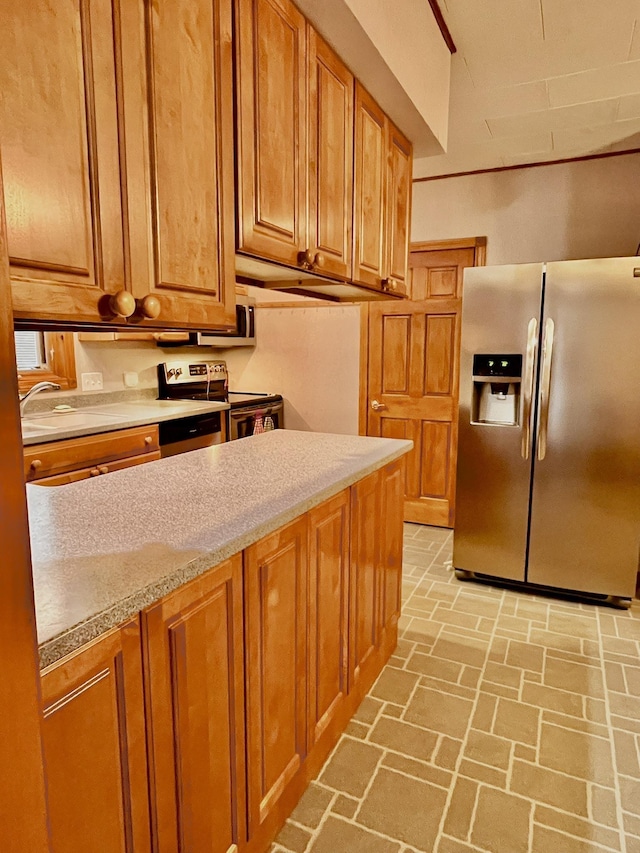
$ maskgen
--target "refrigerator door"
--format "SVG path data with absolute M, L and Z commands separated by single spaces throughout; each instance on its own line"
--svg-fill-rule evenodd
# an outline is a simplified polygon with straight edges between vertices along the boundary
M 464 277 L 460 373 L 459 442 L 453 564 L 456 569 L 524 581 L 532 459 L 532 433 L 537 375 L 536 355 L 541 305 L 543 264 L 466 269 Z M 474 377 L 474 356 L 485 356 L 475 362 L 476 371 L 493 372 L 488 355 L 520 356 L 522 363 L 519 389 L 515 383 L 504 383 L 505 394 L 499 394 L 500 384 L 486 383 L 487 376 Z M 507 425 L 512 416 L 502 413 L 515 389 L 518 393 L 514 425 Z M 495 423 L 479 422 L 493 419 Z
M 544 331 L 553 323 L 553 340 L 550 355 L 542 356 L 540 390 L 540 423 L 533 480 L 528 582 L 625 598 L 634 595 L 640 548 L 640 258 L 610 259 L 551 263 L 547 265 L 544 307 Z

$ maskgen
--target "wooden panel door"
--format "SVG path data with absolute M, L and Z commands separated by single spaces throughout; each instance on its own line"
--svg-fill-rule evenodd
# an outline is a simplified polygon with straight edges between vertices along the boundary
M 237 67 L 238 213 L 238 247 L 241 251 L 296 266 L 299 260 L 299 253 L 306 250 L 306 184 L 307 174 L 306 145 L 306 20 L 290 0 L 236 0 Z
M 135 620 L 109 632 L 79 651 L 46 669 L 42 672 L 43 732 L 52 849 L 58 853 L 85 853 L 99 845 L 100 853 L 142 853 L 151 849 L 145 740 L 145 727 L 139 623 Z
M 101 316 L 113 316 L 108 309 L 109 294 L 126 287 L 121 202 L 121 180 L 117 115 L 116 61 L 113 37 L 115 18 L 112 0 L 68 0 L 62 3 L 19 2 L 0 0 L 0 18 L 3 22 L 0 58 L 0 139 L 4 168 L 7 223 L 14 315 L 23 318 L 97 321 Z
M 457 450 L 457 417 L 460 323 L 463 268 L 475 264 L 476 245 L 462 248 L 414 251 L 410 254 L 411 292 L 415 300 L 399 304 L 385 303 L 372 304 L 369 309 L 367 433 L 371 435 L 412 439 L 415 448 L 408 457 L 405 488 L 405 521 L 453 527 L 455 515 L 455 473 Z
M 180 588 L 143 614 L 147 674 L 150 687 L 149 705 L 151 734 L 153 813 L 157 853 L 204 851 L 211 853 L 234 853 L 246 838 L 244 770 L 244 696 L 242 582 L 242 555 L 236 556 Z
M 381 512 L 380 519 L 380 554 L 379 558 L 380 574 L 380 608 L 379 617 L 381 638 L 380 643 L 384 644 L 385 633 L 396 630 L 401 608 L 403 532 L 405 477 L 405 459 L 401 458 L 384 467 L 380 473 Z
M 361 85 L 356 82 L 355 107 L 354 193 L 354 227 L 353 280 L 379 289 L 384 275 L 385 249 L 385 203 L 387 168 L 387 143 L 385 114 Z
M 353 144 L 354 130 L 353 119 L 354 79 L 352 74 L 320 36 L 309 26 L 308 48 L 309 60 L 309 201 L 308 243 L 317 269 L 325 274 L 348 280 L 351 276 L 353 201 Z
M 349 660 L 349 686 L 350 692 L 362 677 L 367 681 L 368 667 L 379 640 L 379 621 L 380 575 L 379 571 L 380 537 L 380 472 L 375 472 L 351 487 L 350 595 Z
M 128 175 L 129 221 L 138 241 L 133 247 L 132 261 L 137 271 L 132 287 L 147 325 L 196 325 L 203 328 L 234 323 L 234 210 L 232 0 L 176 0 L 154 3 L 135 0 L 125 8 L 122 30 L 124 65 L 128 83 L 126 120 L 128 156 L 137 165 Z
M 247 696 L 247 762 L 249 835 L 253 835 L 274 809 L 301 767 L 307 751 L 306 722 L 307 692 L 306 683 L 307 639 L 307 580 L 308 566 L 307 545 L 308 525 L 304 516 L 245 550 L 245 617 Z
M 350 493 L 348 489 L 309 512 L 309 621 L 308 676 L 309 718 L 308 722 L 309 750 L 311 750 L 329 724 L 340 711 L 347 694 L 349 595 L 349 527 Z
M 386 219 L 385 225 L 386 237 L 386 252 L 385 267 L 386 281 L 385 288 L 395 292 L 406 293 L 408 288 L 408 268 L 412 178 L 412 144 L 389 122 L 388 127 L 388 152 Z

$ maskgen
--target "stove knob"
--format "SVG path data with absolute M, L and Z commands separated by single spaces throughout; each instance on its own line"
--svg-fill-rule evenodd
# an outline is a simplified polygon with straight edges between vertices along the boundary
M 175 372 L 175 375 L 177 379 L 181 374 L 182 376 L 182 368 L 177 368 Z
M 175 372 L 176 371 L 172 368 L 167 371 L 167 375 L 168 379 L 170 379 L 174 376 Z

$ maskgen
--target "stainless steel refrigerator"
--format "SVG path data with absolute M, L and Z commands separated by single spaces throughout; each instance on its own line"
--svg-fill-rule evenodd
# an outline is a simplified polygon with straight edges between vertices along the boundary
M 484 576 L 609 597 L 624 606 L 634 594 L 640 556 L 640 257 L 634 257 L 467 269 L 464 277 L 460 372 L 459 445 L 453 563 L 459 577 Z

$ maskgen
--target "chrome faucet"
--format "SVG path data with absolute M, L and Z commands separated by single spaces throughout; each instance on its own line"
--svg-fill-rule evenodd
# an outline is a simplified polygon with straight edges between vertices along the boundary
M 23 395 L 19 397 L 20 416 L 23 417 L 26 405 L 31 398 L 37 393 L 44 390 L 60 390 L 61 386 L 56 383 L 48 381 L 43 381 L 37 383 L 28 391 Z

